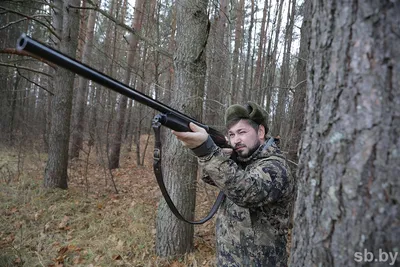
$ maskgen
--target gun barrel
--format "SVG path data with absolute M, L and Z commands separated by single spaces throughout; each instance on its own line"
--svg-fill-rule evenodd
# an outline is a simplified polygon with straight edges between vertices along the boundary
M 209 127 L 182 113 L 126 85 L 94 69 L 89 66 L 74 59 L 58 51 L 31 38 L 24 33 L 23 33 L 17 41 L 17 51 L 25 51 L 42 58 L 48 61 L 71 71 L 97 83 L 141 103 L 150 107 L 160 112 L 167 114 L 172 114 L 185 120 L 195 123 L 208 131 Z

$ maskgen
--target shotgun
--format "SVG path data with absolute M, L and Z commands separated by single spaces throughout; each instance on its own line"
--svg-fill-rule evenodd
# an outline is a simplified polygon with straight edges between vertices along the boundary
M 156 115 L 153 120 L 153 129 L 157 125 L 162 125 L 170 129 L 181 132 L 191 131 L 188 124 L 191 122 L 205 129 L 218 147 L 225 148 L 230 148 L 230 147 L 223 134 L 212 128 L 166 105 L 161 102 L 146 95 L 94 69 L 89 66 L 70 57 L 42 43 L 31 38 L 23 33 L 17 41 L 17 51 L 24 51 L 44 59 L 47 61 L 57 65 L 86 78 L 103 86 L 161 112 L 161 114 Z M 220 192 L 209 214 L 201 220 L 197 221 L 191 221 L 184 218 L 179 212 L 172 201 L 167 191 L 163 180 L 161 168 L 161 146 L 156 134 L 156 143 L 154 151 L 154 172 L 161 191 L 167 203 L 171 210 L 179 219 L 192 224 L 201 224 L 209 220 L 216 212 L 221 203 L 225 197 L 224 193 Z
M 42 58 L 50 62 L 73 72 L 112 90 L 152 108 L 162 113 L 156 118 L 162 125 L 175 131 L 184 132 L 191 131 L 189 127 L 190 122 L 194 123 L 206 130 L 210 136 L 219 147 L 230 147 L 227 142 L 224 135 L 216 130 L 206 125 L 201 123 L 190 117 L 166 105 L 161 102 L 146 95 L 98 71 L 85 64 L 74 59 L 54 49 L 31 38 L 23 33 L 17 41 L 17 50 L 29 52 L 29 53 Z

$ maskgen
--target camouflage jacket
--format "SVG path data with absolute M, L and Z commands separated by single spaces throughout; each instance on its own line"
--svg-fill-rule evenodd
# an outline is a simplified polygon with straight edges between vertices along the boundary
M 215 185 L 226 194 L 227 198 L 222 204 L 218 213 L 216 224 L 217 250 L 217 266 L 287 266 L 288 257 L 286 247 L 289 226 L 290 214 L 293 204 L 294 182 L 286 161 L 276 144 L 267 147 L 267 142 L 263 143 L 248 159 L 238 158 L 237 163 L 229 158 L 231 155 L 225 154 L 210 138 L 198 148 L 193 149 L 205 171 Z

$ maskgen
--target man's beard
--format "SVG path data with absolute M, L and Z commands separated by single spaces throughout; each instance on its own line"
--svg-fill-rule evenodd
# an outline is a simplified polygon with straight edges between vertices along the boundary
M 248 152 L 246 153 L 242 153 L 241 151 L 237 151 L 238 155 L 242 158 L 246 158 L 251 156 L 260 146 L 261 144 L 260 140 L 257 140 L 257 141 L 254 145 L 253 147 L 250 147 Z

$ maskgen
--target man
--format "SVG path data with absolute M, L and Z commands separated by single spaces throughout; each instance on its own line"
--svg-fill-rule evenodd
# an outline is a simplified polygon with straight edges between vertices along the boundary
M 217 147 L 204 129 L 193 124 L 189 124 L 193 132 L 173 132 L 184 145 L 192 149 L 213 184 L 214 184 L 228 196 L 222 204 L 218 214 L 216 225 L 217 249 L 217 266 L 271 266 L 275 267 L 286 266 L 288 257 L 286 249 L 287 235 L 290 223 L 290 214 L 293 202 L 294 188 L 294 182 L 284 157 L 271 139 L 266 137 L 268 130 L 265 111 L 255 103 L 249 102 L 247 106 L 235 105 L 228 108 L 225 115 L 225 120 L 228 133 L 228 140 L 237 156 L 234 162 L 230 157 L 233 149 L 222 149 Z

